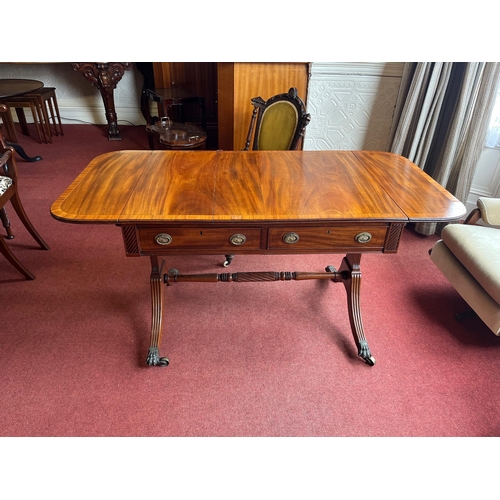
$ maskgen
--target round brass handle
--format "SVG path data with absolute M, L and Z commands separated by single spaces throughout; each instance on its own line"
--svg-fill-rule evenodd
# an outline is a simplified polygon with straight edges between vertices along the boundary
M 155 241 L 155 242 L 160 245 L 168 245 L 172 242 L 172 238 L 169 234 L 165 233 L 160 233 L 154 237 Z
M 246 241 L 246 236 L 242 234 L 235 234 L 230 237 L 230 241 L 233 245 L 237 245 L 238 246 L 244 244 Z
M 299 241 L 300 239 L 299 235 L 298 234 L 294 232 L 289 232 L 291 233 L 286 233 L 282 238 L 285 243 L 289 244 L 293 244 Z
M 372 236 L 369 232 L 364 232 L 357 234 L 354 239 L 356 240 L 355 241 L 362 244 L 367 243 L 371 240 Z

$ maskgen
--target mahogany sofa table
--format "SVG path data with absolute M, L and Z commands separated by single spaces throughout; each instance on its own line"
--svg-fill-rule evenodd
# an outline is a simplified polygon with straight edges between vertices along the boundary
M 324 279 L 343 283 L 346 290 L 350 324 L 359 355 L 371 366 L 375 363 L 363 330 L 360 307 L 361 255 L 367 252 L 396 253 L 404 227 L 410 221 L 454 221 L 466 214 L 464 205 L 410 161 L 402 157 L 384 152 L 356 151 L 120 151 L 103 154 L 92 161 L 52 206 L 51 213 L 57 220 L 74 223 L 99 223 L 114 224 L 121 228 L 126 256 L 149 256 L 152 268 L 150 279 L 152 310 L 151 341 L 146 361 L 148 365 L 167 366 L 168 359 L 159 355 L 162 331 L 163 286 L 181 282 L 246 282 Z M 176 268 L 166 271 L 163 259 L 173 255 L 316 254 L 345 253 L 339 271 L 329 265 L 323 272 L 264 272 L 207 274 L 181 274 Z

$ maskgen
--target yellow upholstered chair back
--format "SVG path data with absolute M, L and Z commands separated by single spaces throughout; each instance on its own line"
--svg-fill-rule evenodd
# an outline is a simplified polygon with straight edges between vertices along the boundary
M 310 115 L 306 113 L 304 103 L 297 94 L 297 89 L 292 88 L 286 93 L 277 95 L 265 101 L 260 97 L 253 98 L 251 101 L 254 107 L 251 121 L 244 150 L 248 150 L 253 139 L 252 150 L 292 150 L 297 149 L 300 139 L 304 134 L 305 128 L 310 120 Z
M 291 103 L 287 101 L 278 101 L 267 107 L 263 112 L 259 127 L 256 132 L 257 136 L 257 148 L 253 149 L 264 150 L 289 150 L 293 140 L 298 123 L 298 113 L 296 107 Z

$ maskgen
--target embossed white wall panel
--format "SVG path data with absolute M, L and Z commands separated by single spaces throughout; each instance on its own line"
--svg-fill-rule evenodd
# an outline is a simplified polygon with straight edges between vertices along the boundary
M 387 150 L 389 145 L 391 126 L 401 81 L 404 63 L 312 63 L 307 100 L 307 110 L 311 115 L 311 121 L 305 131 L 304 149 L 311 150 L 341 149 L 346 150 L 360 149 L 371 150 Z

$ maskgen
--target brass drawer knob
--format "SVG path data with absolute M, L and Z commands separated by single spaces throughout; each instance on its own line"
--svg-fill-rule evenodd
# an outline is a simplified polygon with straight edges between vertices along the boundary
M 246 236 L 242 234 L 235 234 L 230 237 L 230 241 L 233 245 L 237 245 L 238 246 L 244 244 L 246 241 Z
M 357 234 L 354 239 L 356 240 L 355 241 L 362 244 L 367 243 L 371 240 L 372 236 L 369 232 L 364 232 Z
M 298 234 L 294 232 L 289 232 L 291 233 L 286 233 L 282 238 L 285 243 L 289 244 L 293 244 L 299 241 L 301 239 L 300 238 Z
M 160 245 L 168 245 L 172 242 L 172 238 L 169 234 L 165 233 L 160 233 L 154 237 L 155 241 L 155 242 Z

